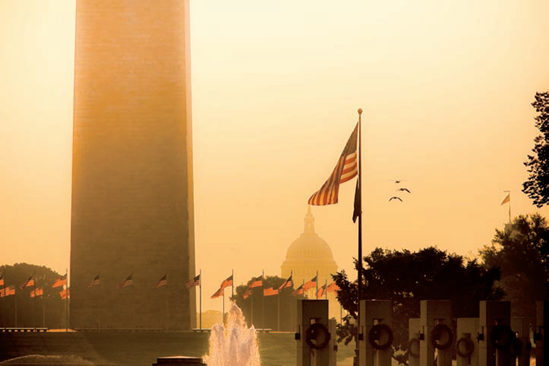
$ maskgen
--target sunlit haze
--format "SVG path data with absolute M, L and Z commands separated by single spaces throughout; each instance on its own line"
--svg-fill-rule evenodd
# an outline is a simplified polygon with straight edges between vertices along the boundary
M 303 232 L 308 198 L 326 181 L 358 119 L 357 108 L 362 108 L 364 255 L 376 247 L 415 251 L 428 245 L 473 258 L 508 220 L 509 206 L 500 204 L 510 190 L 512 216 L 538 212 L 520 188 L 528 176 L 523 163 L 531 152 L 538 131 L 534 125 L 535 110 L 531 106 L 536 92 L 549 90 L 549 2 L 545 0 L 462 0 L 326 1 L 191 0 L 191 48 L 196 250 L 196 268 L 202 271 L 202 309 L 222 310 L 221 299 L 209 299 L 233 269 L 236 286 L 262 273 L 279 276 L 288 246 Z M 44 265 L 62 273 L 69 267 L 75 4 L 65 0 L 0 0 L 0 195 L 1 209 L 0 264 L 28 263 Z M 355 277 L 352 260 L 357 256 L 357 226 L 351 221 L 355 180 L 342 185 L 338 205 L 312 208 L 316 232 L 331 246 L 337 265 Z M 413 193 L 394 192 L 398 187 L 406 187 Z M 404 202 L 388 199 L 397 194 Z M 538 211 L 546 217 L 549 212 L 546 208 Z

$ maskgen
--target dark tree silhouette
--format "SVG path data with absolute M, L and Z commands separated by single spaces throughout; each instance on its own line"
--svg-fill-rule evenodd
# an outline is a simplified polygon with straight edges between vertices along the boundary
M 515 217 L 510 224 L 506 224 L 503 230 L 497 230 L 490 246 L 486 246 L 480 250 L 480 254 L 487 267 L 500 266 L 502 274 L 500 283 L 506 294 L 505 299 L 511 302 L 512 317 L 529 317 L 531 324 L 536 317 L 535 301 L 547 299 L 547 276 L 549 272 L 549 228 L 546 220 L 538 214 L 522 215 Z
M 14 295 L 2 298 L 0 302 L 0 327 L 31 327 L 66 328 L 66 302 L 62 300 L 59 294 L 62 288 L 53 288 L 51 287 L 60 274 L 47 267 L 24 263 L 17 263 L 13 265 L 4 265 L 0 266 L 0 275 L 3 275 L 5 289 L 6 287 L 15 286 L 16 294 Z M 26 282 L 31 275 L 34 279 L 35 285 L 21 290 L 20 285 Z M 30 297 L 31 292 L 36 288 L 43 288 L 44 295 L 37 297 Z
M 396 351 L 408 349 L 408 318 L 420 318 L 420 300 L 451 300 L 453 317 L 479 317 L 479 300 L 497 300 L 502 298 L 504 294 L 502 290 L 495 287 L 495 283 L 500 277 L 500 272 L 498 267 L 487 269 L 474 260 L 466 261 L 460 256 L 443 252 L 433 246 L 414 253 L 407 250 L 401 251 L 393 251 L 377 248 L 368 256 L 364 257 L 363 282 L 361 299 L 369 299 L 390 300 L 393 308 L 394 347 Z M 338 338 L 347 344 L 356 338 L 356 329 L 353 323 L 356 319 L 357 299 L 357 283 L 349 281 L 346 273 L 342 271 L 333 276 L 337 284 L 341 289 L 338 293 L 338 300 L 349 313 L 343 324 L 338 326 Z M 403 363 L 405 356 L 400 354 L 398 361 Z
M 532 105 L 539 114 L 535 119 L 535 124 L 541 134 L 536 136 L 534 140 L 535 144 L 533 149 L 534 155 L 528 155 L 527 160 L 524 164 L 527 168 L 529 175 L 528 180 L 523 183 L 523 191 L 529 198 L 533 200 L 533 204 L 540 208 L 549 203 L 549 109 L 549 92 L 536 93 L 535 100 Z

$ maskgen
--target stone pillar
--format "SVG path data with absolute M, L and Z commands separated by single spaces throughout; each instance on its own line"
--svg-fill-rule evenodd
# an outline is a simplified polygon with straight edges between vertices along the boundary
M 478 318 L 457 318 L 456 347 L 456 352 L 457 366 L 479 366 L 478 356 L 479 354 L 479 345 L 477 337 L 479 330 L 479 322 Z
M 420 318 L 409 318 L 409 333 L 408 356 L 408 360 L 409 366 L 420 366 L 420 343 L 422 335 Z
M 509 366 L 511 362 L 511 348 L 514 336 L 510 326 L 510 302 L 506 301 L 480 301 L 480 310 L 479 325 L 481 330 L 481 334 L 479 340 L 479 364 L 483 366 Z
M 545 360 L 544 355 L 549 346 L 547 337 L 545 337 L 545 330 L 547 328 L 549 321 L 549 302 L 545 301 L 537 301 L 536 304 L 537 315 L 536 320 L 536 325 L 534 335 L 534 339 L 536 346 L 536 366 L 545 366 L 544 360 Z
M 329 331 L 328 306 L 328 300 L 298 300 L 297 305 L 297 332 L 295 337 L 297 342 L 297 366 L 329 366 L 330 356 L 331 350 L 329 346 L 330 340 L 332 336 Z
M 337 353 L 338 349 L 336 332 L 337 330 L 337 323 L 335 319 L 330 319 L 329 322 L 329 331 L 331 335 L 329 345 L 330 352 L 329 359 L 329 365 L 332 366 L 336 366 L 337 362 Z
M 451 302 L 446 300 L 422 300 L 420 304 L 420 322 L 424 335 L 424 339 L 420 344 L 420 366 L 435 366 L 435 356 L 437 359 L 436 366 L 451 366 L 452 360 L 452 345 L 454 337 L 451 328 L 452 313 L 451 310 Z
M 529 337 L 529 323 L 527 318 L 520 317 L 522 318 L 511 318 L 511 329 L 515 334 L 517 338 L 516 338 L 512 348 L 512 359 L 511 361 L 513 365 L 517 364 L 518 359 L 518 366 L 529 366 L 530 360 L 531 347 L 531 343 Z
M 360 306 L 360 332 L 363 336 L 359 343 L 359 365 L 364 366 L 390 366 L 391 362 L 393 335 L 392 328 L 392 306 L 390 300 L 362 300 Z

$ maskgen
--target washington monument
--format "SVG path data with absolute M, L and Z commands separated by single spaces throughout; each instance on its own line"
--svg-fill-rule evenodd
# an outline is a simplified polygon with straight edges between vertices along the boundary
M 70 326 L 75 329 L 190 329 L 195 327 L 196 317 L 195 288 L 187 290 L 185 285 L 195 274 L 192 144 L 189 25 L 189 0 L 76 0 L 76 24 L 71 232 L 70 303 Z M 164 275 L 167 281 L 157 286 Z

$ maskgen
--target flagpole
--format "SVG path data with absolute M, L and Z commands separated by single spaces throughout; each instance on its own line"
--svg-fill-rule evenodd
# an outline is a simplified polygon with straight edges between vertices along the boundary
M 318 285 L 319 281 L 318 274 L 318 269 L 316 272 L 316 283 L 315 281 L 316 288 L 315 286 L 316 294 L 316 298 L 318 301 Z
M 199 327 L 201 331 L 202 329 L 202 295 L 201 286 L 202 282 L 201 269 L 199 271 Z
M 503 192 L 508 193 L 508 194 L 504 200 L 502 204 L 507 203 L 509 204 L 509 209 L 508 213 L 509 219 L 509 223 L 511 223 L 511 209 L 510 190 L 506 190 Z M 508 202 L 505 202 L 506 201 Z
M 264 318 L 264 302 L 265 304 L 264 288 L 263 281 L 265 281 L 264 270 L 262 270 L 262 296 L 262 324 L 261 324 L 263 329 L 265 329 Z
M 66 320 L 65 318 L 66 324 L 66 332 L 68 332 L 69 318 L 69 314 L 68 303 L 66 299 L 65 304 L 65 314 Z M 66 282 L 65 287 L 68 288 L 69 288 L 69 281 L 68 270 L 68 266 L 66 269 L 65 279 L 66 277 Z
M 360 304 L 362 287 L 361 282 L 361 276 L 363 268 L 362 257 L 362 197 L 360 194 L 360 210 L 358 218 L 358 259 L 357 282 L 358 289 L 357 302 L 357 321 L 356 351 L 357 362 L 359 359 L 359 349 L 360 327 Z M 361 134 L 362 130 L 361 121 L 362 109 L 359 108 L 357 112 L 359 116 L 358 153 L 358 182 L 359 192 L 362 193 L 362 184 L 361 180 L 362 174 L 362 163 Z
M 509 192 L 509 223 L 511 223 L 511 205 L 510 194 L 510 190 Z
M 251 325 L 254 326 L 253 315 L 253 298 L 254 298 L 253 294 L 253 290 L 250 289 L 251 306 Z M 254 281 L 255 281 L 255 277 L 254 279 L 251 280 Z
M 14 325 L 16 329 L 17 327 L 17 320 L 18 316 L 17 315 L 17 295 L 18 291 L 14 288 L 14 291 L 16 291 L 14 295 L 14 308 L 15 318 Z
M 36 311 L 36 284 L 37 282 L 36 273 L 35 271 L 32 277 L 33 279 L 33 291 L 35 295 L 34 297 L 33 304 L 33 314 L 32 319 L 34 326 L 35 330 L 37 328 Z
M 277 317 L 277 331 L 280 331 L 280 295 L 281 291 L 280 288 L 278 294 L 278 298 Z

